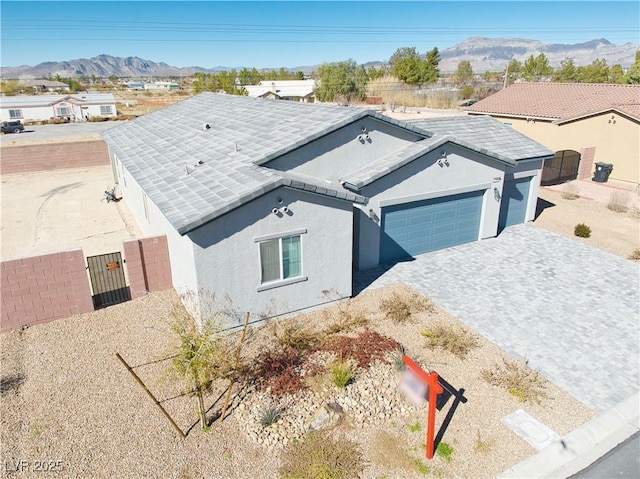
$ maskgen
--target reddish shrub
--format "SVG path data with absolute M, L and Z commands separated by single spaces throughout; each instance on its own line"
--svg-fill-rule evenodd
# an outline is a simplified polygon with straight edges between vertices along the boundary
M 394 340 L 367 328 L 356 337 L 342 336 L 338 336 L 329 341 L 322 349 L 334 353 L 341 358 L 350 358 L 354 359 L 359 367 L 367 368 L 374 360 L 384 360 L 385 356 L 388 352 L 395 351 L 400 349 L 400 344 Z

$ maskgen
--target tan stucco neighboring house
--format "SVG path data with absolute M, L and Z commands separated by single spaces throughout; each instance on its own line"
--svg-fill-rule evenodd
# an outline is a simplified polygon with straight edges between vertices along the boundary
M 249 97 L 253 97 L 271 99 L 281 99 L 306 103 L 315 103 L 315 98 L 314 89 L 317 85 L 315 80 L 311 79 L 309 80 L 265 80 L 258 83 L 258 85 L 249 85 L 243 86 L 247 91 Z
M 620 84 L 574 84 L 541 82 L 537 83 L 517 83 L 478 102 L 466 109 L 468 115 L 490 115 L 556 152 L 554 159 L 545 161 L 542 179 L 542 184 L 553 184 L 578 178 L 583 179 L 593 176 L 595 162 L 600 162 L 614 165 L 608 180 L 631 186 L 640 184 L 640 85 Z

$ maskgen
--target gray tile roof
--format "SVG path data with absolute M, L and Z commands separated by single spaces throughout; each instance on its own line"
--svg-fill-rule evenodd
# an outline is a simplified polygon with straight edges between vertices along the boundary
M 488 116 L 458 116 L 452 117 L 414 120 L 410 122 L 433 134 L 448 135 L 454 138 L 452 142 L 487 155 L 512 165 L 521 160 L 536 158 L 547 158 L 553 156 L 554 152 L 528 137 L 497 120 Z
M 553 155 L 550 151 L 494 120 L 482 117 L 465 117 L 419 121 L 406 123 L 360 108 L 266 100 L 208 93 L 203 93 L 110 129 L 102 133 L 106 143 L 149 197 L 179 233 L 184 234 L 278 187 L 285 186 L 350 202 L 366 203 L 367 199 L 348 190 L 337 189 L 321 180 L 302 175 L 260 167 L 267 162 L 361 118 L 369 116 L 417 133 L 425 139 L 405 146 L 345 178 L 357 188 L 374 181 L 444 143 L 450 141 L 483 153 L 510 164 L 525 157 Z
M 295 102 L 277 101 L 203 93 L 105 131 L 103 136 L 109 147 L 179 233 L 183 234 L 271 190 L 283 185 L 308 191 L 318 192 L 319 184 L 294 179 L 291 175 L 257 166 L 367 115 L 367 110 L 339 106 L 300 104 Z M 346 192 L 340 193 L 324 186 L 321 194 L 349 201 L 362 202 L 362 197 Z

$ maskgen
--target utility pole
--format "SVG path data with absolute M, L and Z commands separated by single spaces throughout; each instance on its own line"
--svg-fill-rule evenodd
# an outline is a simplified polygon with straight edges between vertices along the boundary
M 505 73 L 505 75 L 503 83 L 503 89 L 505 89 L 508 85 L 509 63 L 508 62 Z

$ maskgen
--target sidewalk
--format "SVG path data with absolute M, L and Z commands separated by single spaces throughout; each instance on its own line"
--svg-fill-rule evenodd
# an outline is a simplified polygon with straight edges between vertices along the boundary
M 497 479 L 546 478 L 565 478 L 583 470 L 640 430 L 640 394 L 636 393 L 630 397 L 542 450 L 537 454 L 516 465 L 499 475 Z

